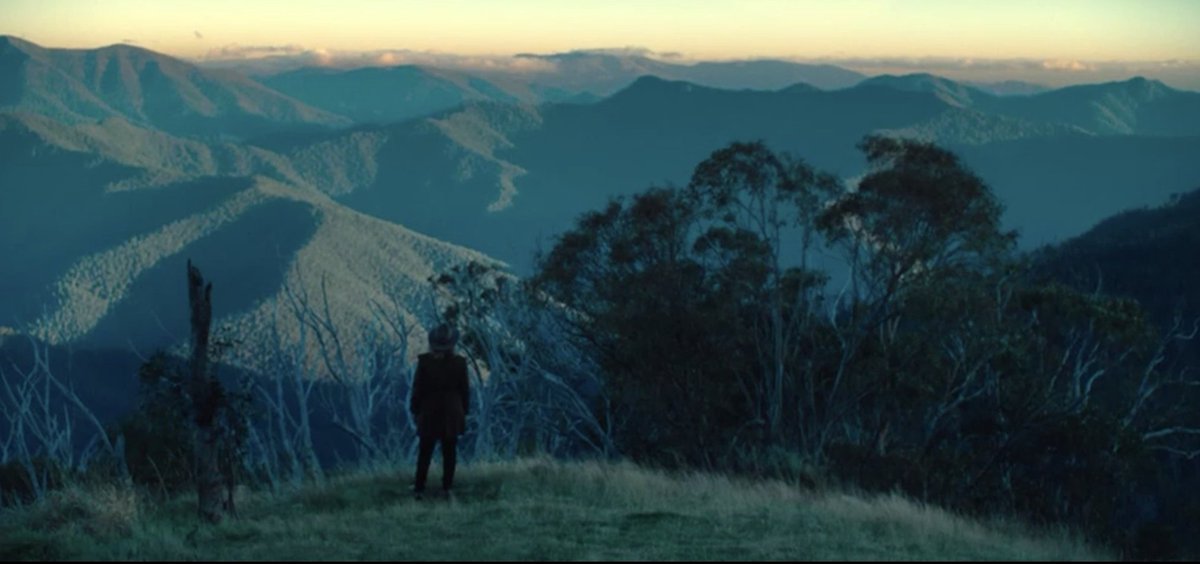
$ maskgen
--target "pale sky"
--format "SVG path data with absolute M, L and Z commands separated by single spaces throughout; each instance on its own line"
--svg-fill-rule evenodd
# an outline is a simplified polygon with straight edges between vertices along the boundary
M 193 60 L 230 46 L 283 46 L 344 51 L 403 49 L 474 55 L 506 55 L 520 52 L 549 53 L 580 49 L 634 46 L 701 59 L 768 57 L 786 58 L 931 57 L 1105 61 L 1200 61 L 1200 0 L 636 0 L 215 0 L 0 0 L 0 34 L 14 35 L 48 47 L 94 47 L 125 42 Z

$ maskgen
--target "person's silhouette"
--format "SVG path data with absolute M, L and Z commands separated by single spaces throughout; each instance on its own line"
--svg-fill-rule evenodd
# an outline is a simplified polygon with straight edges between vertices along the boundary
M 442 491 L 448 494 L 452 488 L 456 463 L 456 446 L 458 436 L 465 432 L 465 422 L 469 404 L 469 384 L 465 358 L 453 353 L 458 335 L 455 329 L 444 324 L 438 326 L 429 333 L 430 352 L 419 355 L 411 396 L 410 409 L 417 423 L 419 442 L 417 467 L 413 490 L 418 495 L 423 493 L 434 447 L 440 441 L 443 461 Z

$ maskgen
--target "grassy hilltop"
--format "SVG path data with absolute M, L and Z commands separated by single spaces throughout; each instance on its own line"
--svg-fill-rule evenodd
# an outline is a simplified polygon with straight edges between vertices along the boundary
M 455 501 L 414 500 L 407 494 L 412 470 L 348 475 L 279 495 L 251 493 L 240 498 L 239 517 L 213 527 L 198 527 L 191 495 L 157 505 L 130 492 L 107 487 L 59 492 L 39 505 L 0 512 L 0 560 L 38 559 L 163 560 L 495 559 L 580 560 L 604 559 L 725 560 L 847 560 L 866 559 L 945 560 L 1065 560 L 1106 558 L 1110 556 L 1060 533 L 1035 535 L 1011 525 L 985 525 L 895 496 L 867 498 L 838 493 L 816 493 L 778 481 L 753 482 L 706 474 L 668 474 L 639 468 L 631 464 L 569 463 L 530 459 L 513 462 L 466 465 L 460 470 Z M 439 479 L 436 462 L 429 482 L 436 488 Z

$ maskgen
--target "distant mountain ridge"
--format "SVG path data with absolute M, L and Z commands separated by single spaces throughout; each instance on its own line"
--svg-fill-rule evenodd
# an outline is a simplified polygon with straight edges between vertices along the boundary
M 1017 96 L 1037 94 L 1051 90 L 1053 89 L 1046 85 L 1014 80 L 1005 80 L 1001 81 L 989 82 L 967 81 L 964 84 L 993 95 L 1002 96 Z
M 278 328 L 285 338 L 295 338 L 297 323 L 286 306 L 285 287 L 324 300 L 323 285 L 337 288 L 328 294 L 330 315 L 351 341 L 374 315 L 373 304 L 382 304 L 416 329 L 410 336 L 417 351 L 430 315 L 427 278 L 466 261 L 500 264 L 481 253 L 430 238 L 403 227 L 348 209 L 310 186 L 285 157 L 246 145 L 176 137 L 113 117 L 97 123 L 68 124 L 37 114 L 0 111 L 0 254 L 7 258 L 0 266 L 0 324 L 56 343 L 147 351 L 179 345 L 188 333 L 183 264 L 192 259 L 214 283 L 215 325 L 240 342 L 237 360 L 252 367 Z
M 308 67 L 261 78 L 262 83 L 323 110 L 349 117 L 360 123 L 389 123 L 423 116 L 471 102 L 487 101 L 528 104 L 569 102 L 582 103 L 596 101 L 627 87 L 640 77 L 648 75 L 722 89 L 778 90 L 801 82 L 822 89 L 836 89 L 850 86 L 865 78 L 861 74 L 831 65 L 810 65 L 771 60 L 698 63 L 691 65 L 669 63 L 643 56 L 585 52 L 555 55 L 517 55 L 522 58 L 551 62 L 555 70 L 512 73 L 484 70 L 469 72 L 417 66 L 367 67 L 346 70 Z
M 1129 134 L 1181 136 L 1197 134 L 1200 130 L 1200 93 L 1173 89 L 1159 81 L 1136 77 L 1125 81 L 1067 87 L 1028 97 L 1007 97 L 996 99 L 990 109 L 1015 117 L 1045 121 L 1053 120 L 1079 126 L 1100 134 Z
M 875 85 L 909 91 L 932 93 L 951 105 L 1033 122 L 1056 123 L 1073 126 L 1100 135 L 1160 135 L 1183 136 L 1200 134 L 1200 93 L 1173 89 L 1158 81 L 1137 77 L 1124 81 L 1067 87 L 1024 96 L 997 96 L 974 87 L 930 74 L 911 74 L 902 76 L 884 75 L 864 80 L 859 86 Z
M 854 144 L 866 133 L 898 135 L 938 142 L 962 153 L 970 165 L 978 167 L 1009 207 L 1009 224 L 1025 232 L 1032 246 L 1078 233 L 1102 218 L 1127 207 L 1149 202 L 1200 179 L 1200 163 L 1186 156 L 1198 146 L 1199 135 L 1167 137 L 1143 135 L 1101 135 L 1069 123 L 1013 117 L 987 110 L 997 97 L 936 77 L 872 81 L 847 89 L 824 91 L 802 85 L 775 91 L 725 90 L 645 75 L 626 88 L 595 104 L 514 105 L 491 102 L 474 103 L 421 120 L 327 134 L 307 143 L 266 146 L 295 162 L 321 163 L 301 176 L 329 178 L 316 183 L 351 207 L 493 255 L 515 264 L 527 263 L 531 247 L 566 228 L 576 214 L 603 204 L 608 196 L 639 191 L 658 181 L 685 182 L 694 164 L 734 139 L 760 139 L 844 177 L 854 177 L 863 166 Z M 1061 208 L 1038 204 L 1050 200 L 1075 203 L 1079 213 L 1055 219 Z M 1088 154 L 1105 156 L 1089 163 Z M 1137 177 L 1146 185 L 1133 190 Z
M 304 102 L 348 117 L 359 123 L 391 123 L 428 115 L 457 106 L 469 101 L 527 102 L 540 100 L 530 92 L 512 92 L 481 78 L 445 71 L 414 66 L 397 66 L 393 67 L 369 67 L 344 71 L 318 68 L 307 68 L 268 77 L 263 80 L 264 84 Z
M 93 50 L 47 49 L 12 37 L 0 36 L 0 98 L 0 110 L 21 111 L 43 115 L 70 124 L 117 118 L 177 135 L 246 137 L 273 130 L 303 127 L 317 128 L 349 125 L 348 119 L 309 106 L 235 73 L 205 70 L 180 60 L 148 50 L 126 45 L 117 45 Z
M 1160 82 L 1137 77 L 1125 81 L 1052 89 L 1017 81 L 972 84 L 925 73 L 869 77 L 831 65 L 810 65 L 771 60 L 710 62 L 689 65 L 666 62 L 642 55 L 583 51 L 549 55 L 521 55 L 517 56 L 553 64 L 553 70 L 532 71 L 521 75 L 496 71 L 463 72 L 423 67 L 371 67 L 349 70 L 308 68 L 264 78 L 263 83 L 314 106 L 349 117 L 360 123 L 389 123 L 425 116 L 475 102 L 524 103 L 594 102 L 620 93 L 646 76 L 715 89 L 774 91 L 812 88 L 825 91 L 875 86 L 900 91 L 931 93 L 949 105 L 1025 123 L 1063 126 L 1101 135 L 1200 135 L 1200 93 L 1173 89 Z
M 666 62 L 637 53 L 623 54 L 589 51 L 576 51 L 549 55 L 524 54 L 517 56 L 556 64 L 555 72 L 541 79 L 546 84 L 572 90 L 586 91 L 605 96 L 626 87 L 642 75 L 652 75 L 665 79 L 691 82 L 703 86 L 726 89 L 776 90 L 800 82 L 807 83 L 824 90 L 850 87 L 867 77 L 863 74 L 834 65 L 797 63 L 777 60 L 755 60 L 708 62 L 689 64 Z
M 857 87 L 870 87 L 875 86 L 913 92 L 925 92 L 933 94 L 941 100 L 953 106 L 960 107 L 971 107 L 979 103 L 988 103 L 994 96 L 979 89 L 935 75 L 924 73 L 904 75 L 882 75 L 869 78 L 859 83 Z

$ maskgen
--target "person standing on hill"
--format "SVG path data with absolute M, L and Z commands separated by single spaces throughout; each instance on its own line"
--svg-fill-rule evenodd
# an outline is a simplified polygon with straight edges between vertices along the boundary
M 435 444 L 440 442 L 443 462 L 442 491 L 448 496 L 452 487 L 456 463 L 456 446 L 458 436 L 465 432 L 469 400 L 469 383 L 465 358 L 453 352 L 458 337 L 457 330 L 443 323 L 428 333 L 430 352 L 419 355 L 411 396 L 410 409 L 417 424 L 419 443 L 417 467 L 413 491 L 418 496 L 423 494 Z

